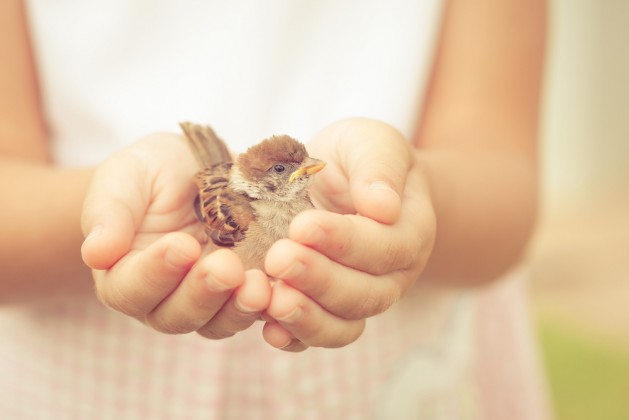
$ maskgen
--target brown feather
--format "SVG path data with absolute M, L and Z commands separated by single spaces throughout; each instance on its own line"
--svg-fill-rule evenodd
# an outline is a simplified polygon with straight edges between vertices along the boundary
M 239 167 L 245 176 L 251 179 L 258 179 L 264 176 L 270 167 L 276 163 L 301 163 L 308 155 L 305 146 L 301 143 L 287 135 L 275 136 L 265 140 L 258 144 L 251 147 L 244 153 L 238 157 L 238 161 Z
M 206 166 L 195 175 L 195 182 L 199 191 L 195 204 L 195 210 L 199 219 L 204 225 L 214 243 L 220 246 L 232 246 L 243 239 L 250 223 L 254 220 L 255 215 L 250 203 L 251 199 L 244 195 L 233 193 L 229 187 L 229 182 L 232 165 L 231 156 L 226 146 L 209 126 L 203 126 L 185 122 L 180 124 L 195 156 L 201 165 Z
M 276 241 L 287 236 L 291 220 L 300 212 L 313 207 L 307 193 L 308 181 L 291 182 L 291 174 L 302 165 L 308 156 L 305 146 L 289 136 L 275 136 L 251 147 L 233 163 L 225 145 L 214 133 L 211 128 L 183 122 L 182 127 L 198 160 L 205 168 L 197 173 L 195 179 L 198 189 L 198 196 L 195 202 L 198 216 L 215 244 L 221 246 L 235 246 L 234 251 L 243 258 L 246 268 L 264 268 L 264 258 L 269 247 Z M 272 168 L 277 164 L 282 164 L 282 169 Z M 290 170 L 285 171 L 287 165 Z
M 199 164 L 203 168 L 207 168 L 219 164 L 231 162 L 232 158 L 230 153 L 224 142 L 216 135 L 212 128 L 206 125 L 201 125 L 183 121 L 180 125 Z

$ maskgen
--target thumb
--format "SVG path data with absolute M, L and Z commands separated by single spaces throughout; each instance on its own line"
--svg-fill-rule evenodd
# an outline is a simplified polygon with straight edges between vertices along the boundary
M 360 119 L 347 121 L 348 126 L 339 142 L 338 150 L 349 180 L 350 192 L 357 213 L 382 223 L 391 224 L 396 222 L 400 216 L 403 192 L 405 187 L 408 174 L 412 164 L 412 158 L 410 146 L 399 132 L 389 125 L 371 120 Z
M 134 159 L 120 155 L 115 155 L 100 166 L 95 172 L 84 202 L 81 220 L 81 226 L 85 239 L 81 248 L 82 257 L 85 264 L 94 269 L 108 269 L 130 250 L 136 232 L 148 205 L 147 200 L 140 183 L 133 181 L 143 179 L 139 175 L 141 163 Z

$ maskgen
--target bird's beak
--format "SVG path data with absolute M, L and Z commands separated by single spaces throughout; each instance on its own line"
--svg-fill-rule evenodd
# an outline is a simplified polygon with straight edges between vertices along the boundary
M 324 168 L 326 164 L 322 161 L 317 159 L 308 157 L 305 161 L 302 166 L 301 166 L 291 174 L 289 178 L 289 182 L 292 182 L 304 176 L 312 175 L 318 172 Z

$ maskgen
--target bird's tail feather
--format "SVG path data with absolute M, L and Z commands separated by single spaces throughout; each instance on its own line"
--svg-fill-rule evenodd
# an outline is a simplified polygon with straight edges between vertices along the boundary
M 215 133 L 212 128 L 206 125 L 201 125 L 189 122 L 182 122 L 180 125 L 198 162 L 202 168 L 208 168 L 218 164 L 231 162 L 232 158 L 226 145 Z

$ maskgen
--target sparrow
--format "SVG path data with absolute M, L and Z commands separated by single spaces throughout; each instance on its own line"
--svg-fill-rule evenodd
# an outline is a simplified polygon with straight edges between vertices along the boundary
M 198 192 L 194 205 L 197 216 L 204 226 L 213 243 L 222 247 L 232 247 L 241 258 L 246 268 L 264 269 L 264 258 L 271 245 L 278 240 L 287 237 L 290 223 L 298 213 L 314 207 L 308 193 L 308 188 L 312 180 L 311 176 L 323 169 L 325 165 L 323 161 L 310 157 L 304 145 L 288 135 L 273 136 L 250 148 L 233 159 L 225 144 L 214 132 L 211 127 L 183 121 L 180 125 L 198 162 L 202 168 L 194 177 Z

